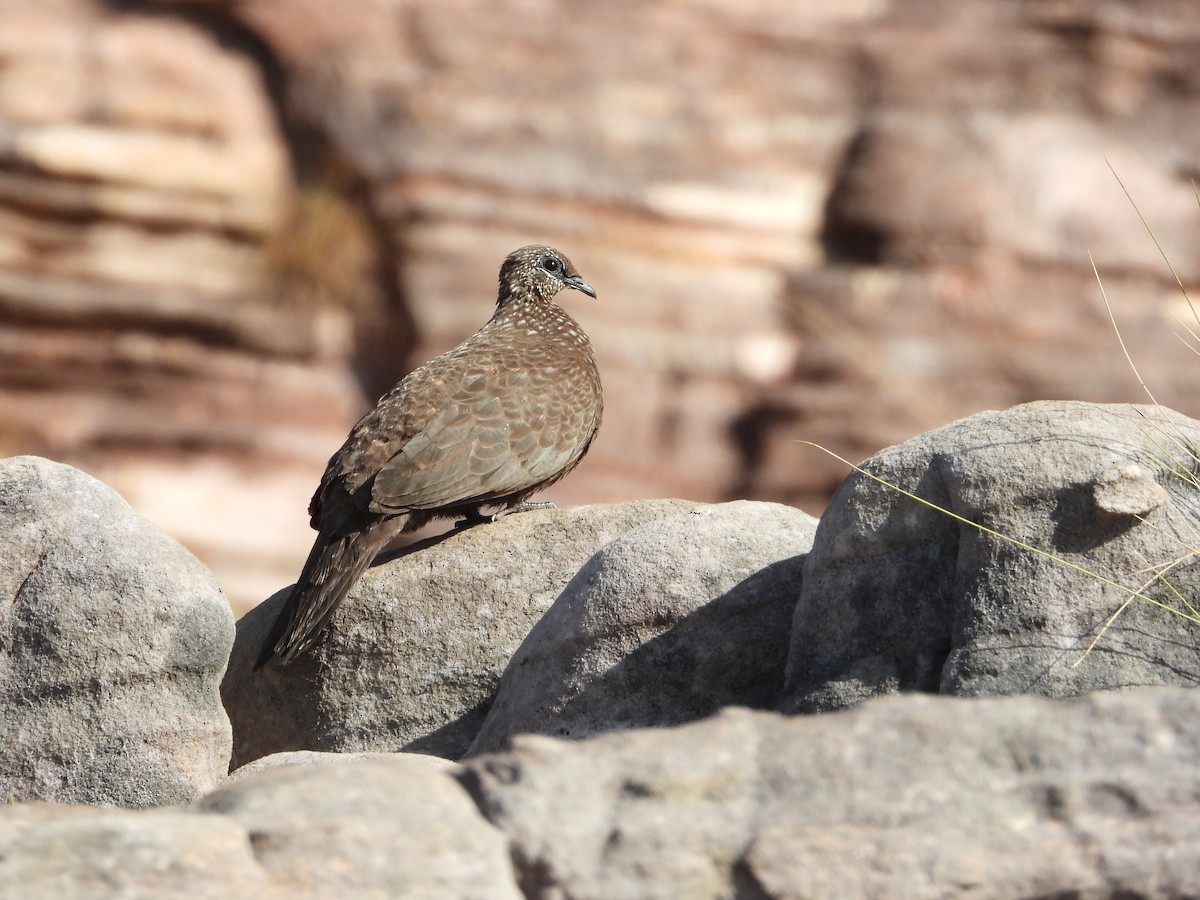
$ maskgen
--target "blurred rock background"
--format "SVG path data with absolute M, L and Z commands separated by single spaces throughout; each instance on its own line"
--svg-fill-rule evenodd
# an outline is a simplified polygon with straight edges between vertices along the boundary
M 240 610 L 291 582 L 311 542 L 304 508 L 326 460 L 370 401 L 411 367 L 464 338 L 490 315 L 497 264 L 511 248 L 536 240 L 564 248 L 601 296 L 567 300 L 594 340 L 607 386 L 607 422 L 586 464 L 550 494 L 562 504 L 666 496 L 784 500 L 817 514 L 845 469 L 797 440 L 816 441 L 854 459 L 970 412 L 1035 399 L 1142 400 L 1110 327 L 1087 254 L 1094 255 L 1133 356 L 1160 401 L 1195 416 L 1196 358 L 1172 336 L 1187 305 L 1108 166 L 1120 174 L 1187 286 L 1200 282 L 1200 212 L 1193 183 L 1200 160 L 1200 7 L 1188 0 L 997 0 L 974 2 L 627 0 L 353 0 L 0 0 L 0 454 L 35 453 L 77 465 L 102 478 L 211 565 Z

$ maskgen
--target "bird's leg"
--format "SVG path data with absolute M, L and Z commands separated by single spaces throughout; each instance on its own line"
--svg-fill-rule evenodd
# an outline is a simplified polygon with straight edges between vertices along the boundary
M 510 514 L 542 509 L 550 509 L 555 508 L 555 504 L 550 501 L 530 502 L 526 500 L 517 504 L 505 508 L 489 516 L 482 517 L 489 521 L 494 522 Z
M 454 526 L 455 530 L 460 530 L 472 527 L 478 524 L 492 521 L 492 516 L 482 514 L 477 507 L 472 507 L 464 512 L 463 517 L 456 521 Z

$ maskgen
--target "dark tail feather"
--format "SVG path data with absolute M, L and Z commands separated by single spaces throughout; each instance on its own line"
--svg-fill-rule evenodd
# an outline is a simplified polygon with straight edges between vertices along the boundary
M 381 522 L 363 531 L 340 537 L 318 536 L 299 577 L 263 647 L 255 668 L 260 668 L 276 655 L 284 665 L 315 644 L 338 606 L 376 556 L 399 531 L 400 522 Z

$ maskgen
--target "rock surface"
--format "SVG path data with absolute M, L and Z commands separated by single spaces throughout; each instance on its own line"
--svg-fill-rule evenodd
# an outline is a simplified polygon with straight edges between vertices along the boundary
M 412 750 L 456 759 L 467 750 L 491 704 L 500 676 L 515 650 L 587 559 L 606 542 L 649 522 L 704 506 L 676 501 L 641 501 L 628 504 L 526 512 L 455 533 L 369 570 L 335 615 L 322 644 L 287 667 L 271 664 L 256 672 L 252 668 L 287 592 L 281 592 L 241 619 L 222 693 L 234 730 L 233 769 L 266 754 L 301 749 L 328 751 Z
M 278 897 L 269 891 L 269 880 L 256 861 L 253 842 L 244 827 L 222 816 L 201 816 L 175 808 L 137 811 L 43 804 L 18 804 L 0 808 L 0 899 L 17 900 L 28 898 L 55 898 L 59 900 L 114 900 L 133 897 L 223 899 L 233 897 Z
M 634 528 L 600 549 L 577 573 L 514 654 L 503 675 L 496 697 L 469 754 L 500 750 L 517 733 L 540 733 L 581 738 L 605 731 L 677 724 L 702 718 L 727 705 L 769 708 L 780 700 L 792 615 L 799 594 L 805 555 L 811 545 L 817 520 L 797 510 L 774 504 L 743 501 L 694 509 Z
M 356 760 L 391 760 L 402 756 L 434 769 L 444 771 L 454 771 L 458 764 L 438 757 L 424 754 L 407 754 L 396 752 L 366 752 L 330 753 L 315 751 L 288 751 L 261 757 L 229 773 L 227 781 L 232 783 L 269 769 L 285 766 L 317 766 L 332 762 L 344 762 Z
M 141 812 L 32 805 L 0 807 L 0 898 L 112 898 L 304 898 L 380 896 L 395 897 L 518 898 L 503 835 L 482 819 L 462 786 L 422 761 L 395 754 L 391 759 L 325 761 L 318 766 L 286 766 L 259 773 L 208 795 L 193 806 Z
M 0 732 L 0 801 L 42 800 L 138 807 L 187 801 L 214 787 L 225 771 L 230 749 L 230 723 L 220 703 L 219 687 L 234 633 L 231 611 L 212 575 L 186 550 L 132 510 L 114 491 L 74 468 L 32 457 L 0 459 Z
M 1192 897 L 1200 892 L 1200 691 L 1137 683 L 1196 683 L 1196 627 L 1142 602 L 1126 607 L 1079 667 L 1067 667 L 1085 636 L 1123 595 L 853 475 L 815 532 L 804 513 L 770 504 L 657 501 L 526 513 L 463 531 L 376 565 L 335 619 L 326 643 L 291 667 L 250 671 L 275 610 L 257 610 L 240 622 L 224 692 L 237 728 L 234 755 L 255 760 L 215 785 L 230 748 L 226 721 L 212 722 L 217 682 L 232 637 L 228 611 L 205 569 L 89 476 L 42 459 L 0 461 L 0 610 L 0 723 L 8 799 L 47 798 L 95 805 L 0 804 L 0 898 L 164 898 L 381 896 L 575 898 L 979 896 Z M 889 450 L 868 465 L 966 516 L 1114 577 L 1127 577 L 1194 533 L 1195 491 L 1179 474 L 1194 471 L 1200 424 L 1163 409 L 1040 403 L 973 417 Z M 786 709 L 855 708 L 804 716 L 727 707 L 707 720 L 670 724 L 732 702 L 774 703 L 788 649 L 788 679 L 812 670 L 829 677 L 787 684 Z M 465 751 L 492 705 L 479 746 L 511 745 L 462 762 L 378 749 Z M 263 754 L 289 741 L 352 752 Z M 1200 590 L 1183 564 L 1168 575 L 1188 599 Z M 1060 695 L 1117 686 L 1074 698 L 980 695 L 1025 692 Z M 567 730 L 575 740 L 511 732 Z M 154 810 L 96 808 L 167 803 Z
M 1064 702 L 1029 697 L 958 700 L 918 696 L 880 699 L 842 713 L 792 719 L 735 709 L 692 725 L 603 735 L 577 744 L 539 736 L 519 737 L 510 753 L 470 760 L 462 776 L 487 818 L 506 834 L 525 897 L 629 898 L 806 897 L 972 897 L 1126 896 L 1185 897 L 1200 891 L 1200 693 L 1179 689 L 1143 689 Z
M 863 475 L 853 473 L 836 493 L 818 529 L 795 614 L 788 668 L 789 711 L 832 710 L 876 694 L 911 690 L 971 696 L 1026 693 L 1059 696 L 1146 684 L 1200 685 L 1200 653 L 1195 616 L 1184 604 L 1200 594 L 1200 569 L 1193 564 L 1198 488 L 1178 474 L 1197 469 L 1192 447 L 1200 446 L 1200 422 L 1154 407 L 1041 402 L 976 415 L 885 450 L 863 464 L 868 472 L 969 520 L 1057 557 L 1051 560 L 922 505 Z M 1192 619 L 1123 593 L 1116 584 L 1145 593 Z M 1163 569 L 1165 582 L 1156 582 L 1152 567 Z
M 473 758 L 455 776 L 412 757 L 340 760 L 254 772 L 186 807 L 141 811 L 21 804 L 0 807 L 0 898 L 172 898 L 381 896 L 575 898 L 596 900 L 753 897 L 940 898 L 968 893 L 986 900 L 1036 896 L 1187 897 L 1200 893 L 1200 693 L 1176 688 L 1144 688 L 1065 701 L 1028 697 L 965 700 L 917 695 L 877 699 L 845 712 L 803 718 L 733 709 L 692 725 L 612 733 L 581 741 L 519 736 L 511 752 Z
M 469 796 L 453 778 L 422 760 L 400 753 L 389 759 L 330 761 L 314 766 L 280 766 L 217 790 L 194 805 L 196 812 L 218 814 L 244 828 L 258 865 L 278 888 L 306 890 L 312 896 L 348 896 L 378 894 L 391 897 L 518 898 L 504 836 L 480 817 Z

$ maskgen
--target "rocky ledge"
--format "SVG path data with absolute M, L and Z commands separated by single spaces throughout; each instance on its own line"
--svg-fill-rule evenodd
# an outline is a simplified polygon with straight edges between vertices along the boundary
M 1194 611 L 1199 423 L 1155 407 L 1038 403 L 968 418 L 880 453 L 844 482 L 820 522 L 785 506 L 747 502 L 710 505 L 663 500 L 534 512 L 455 532 L 382 560 L 358 584 L 317 650 L 288 667 L 252 668 L 285 591 L 269 599 L 235 626 L 212 576 L 102 484 L 69 467 L 29 457 L 0 460 L 0 726 L 8 739 L 0 744 L 0 897 L 416 896 L 445 897 L 1196 896 L 1200 883 L 1200 703 L 1200 622 Z

